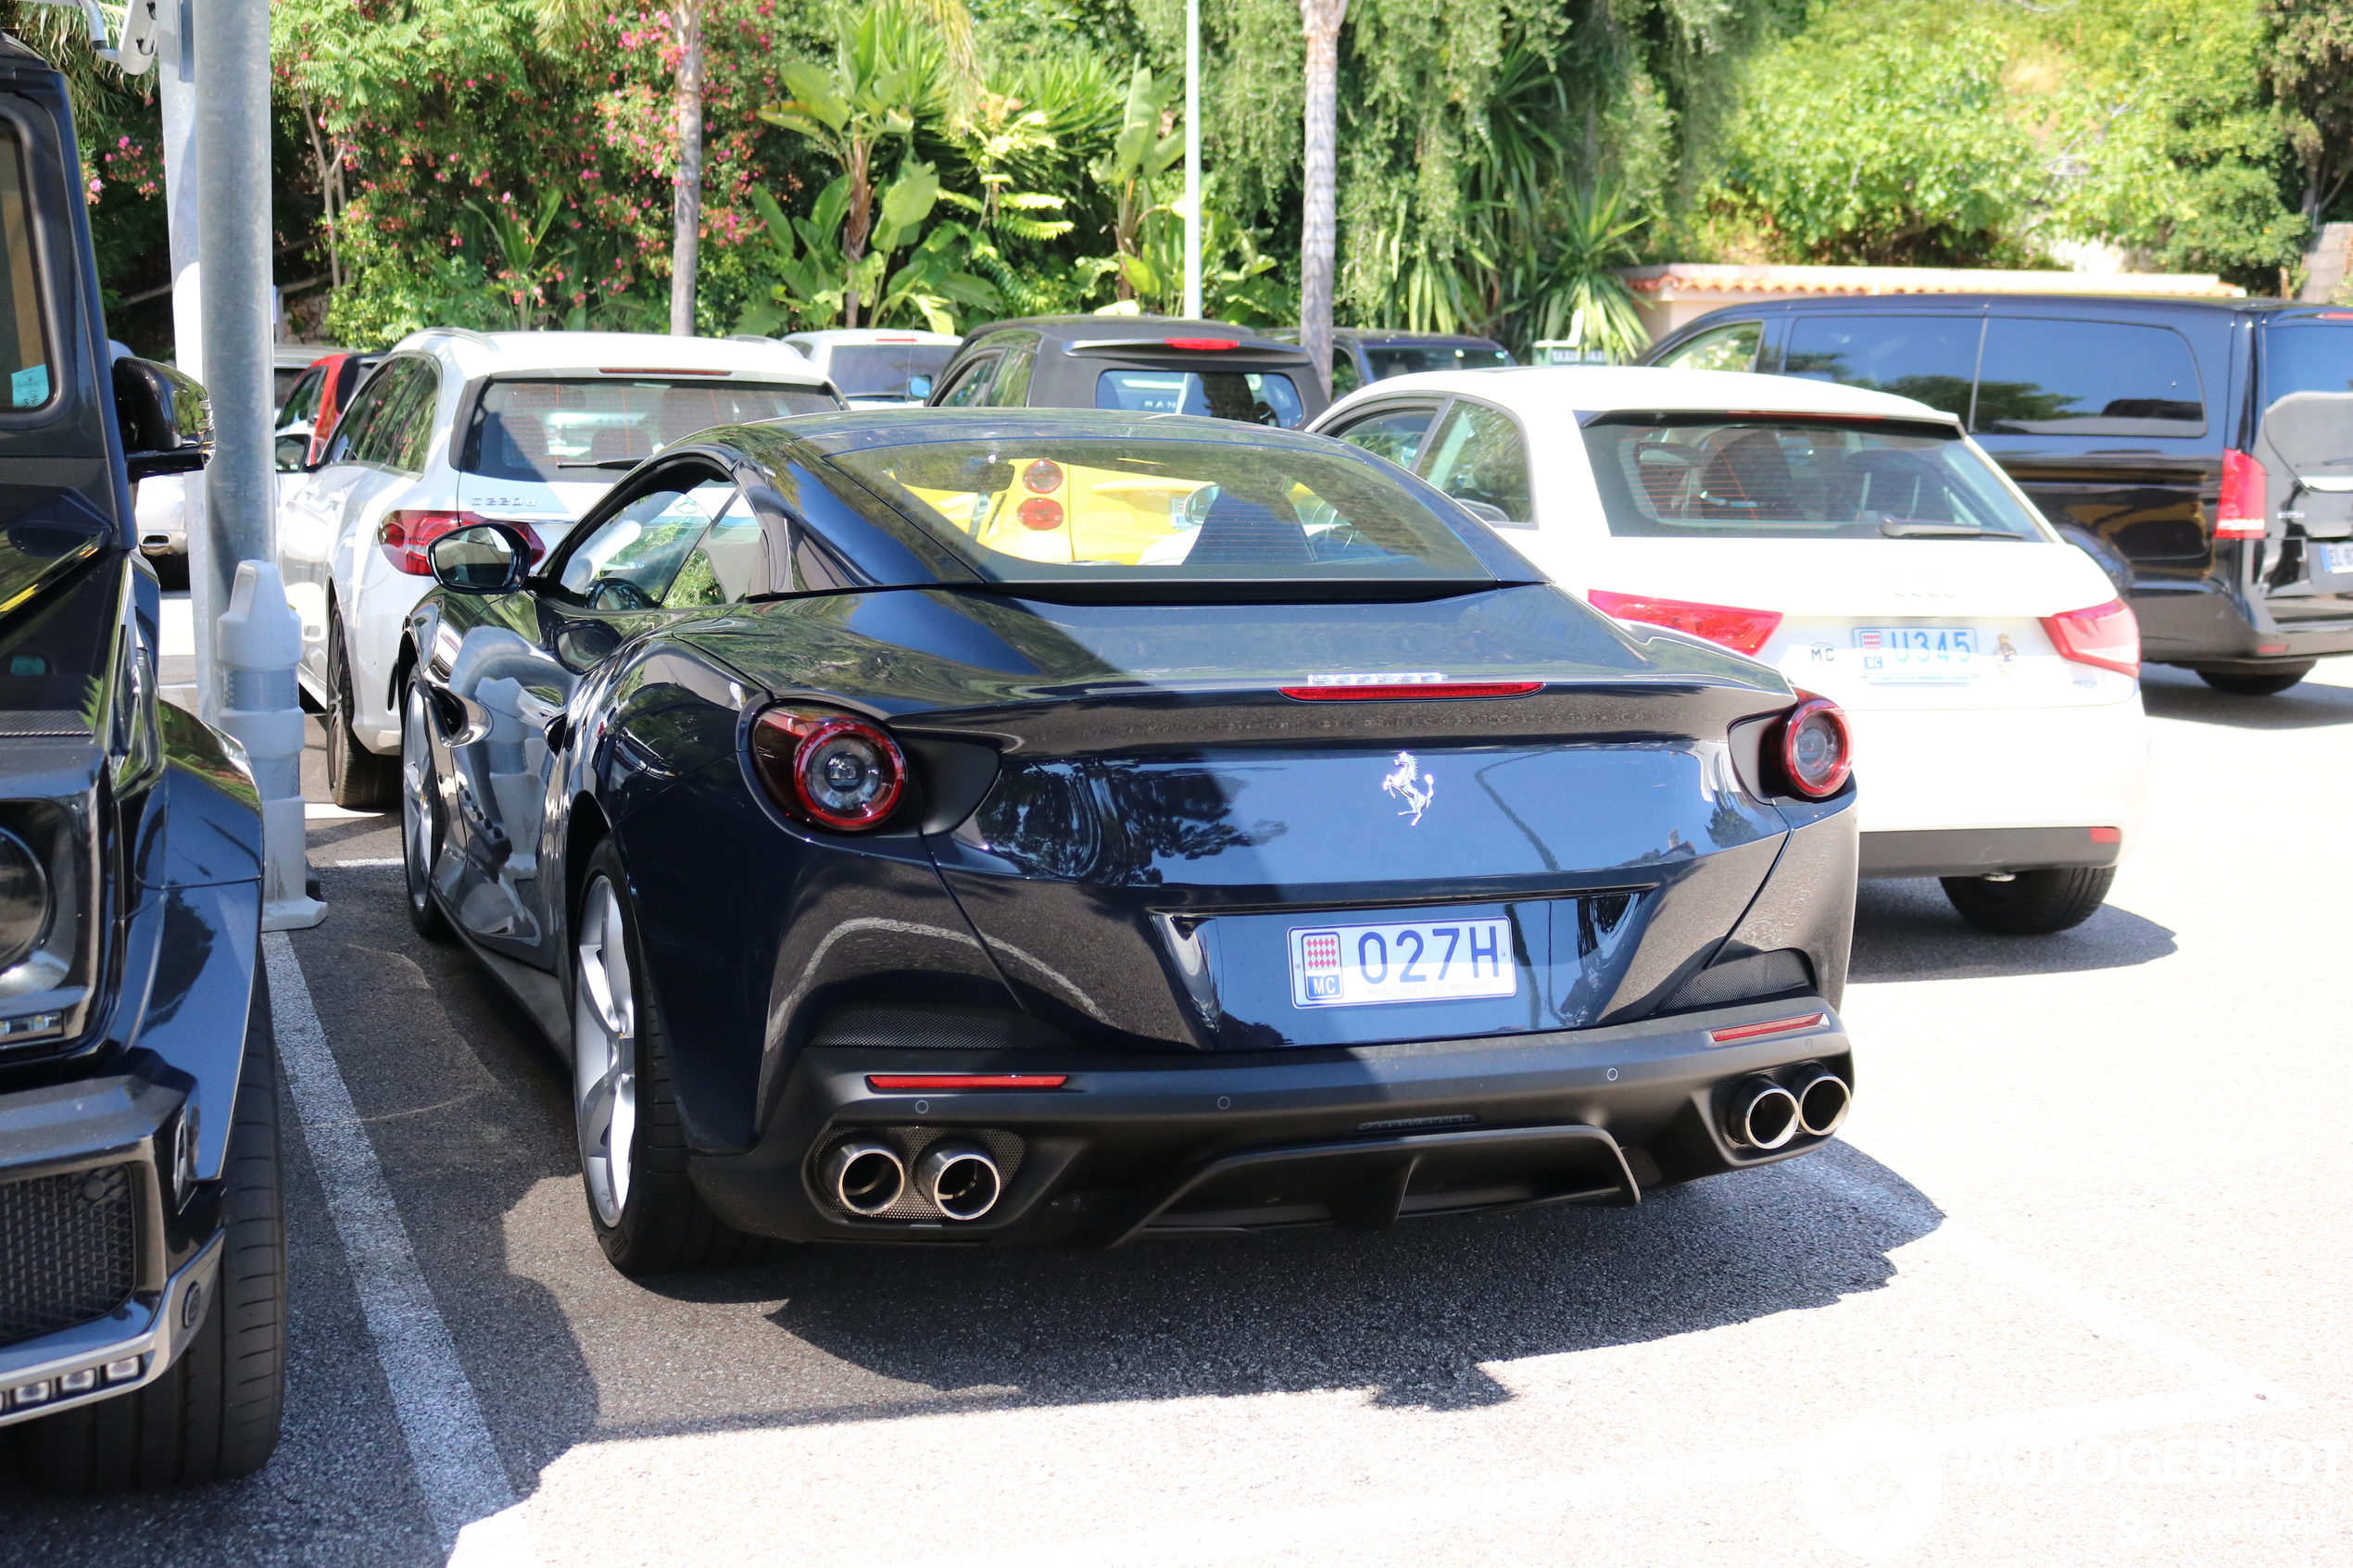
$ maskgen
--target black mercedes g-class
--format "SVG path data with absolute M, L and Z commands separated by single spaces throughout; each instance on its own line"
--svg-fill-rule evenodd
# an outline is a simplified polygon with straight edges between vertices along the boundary
M 237 746 L 157 696 L 159 584 L 137 551 L 130 485 L 141 476 L 199 468 L 209 440 L 201 389 L 160 365 L 109 358 L 64 79 L 15 40 L 0 34 L 0 373 L 10 391 L 0 409 L 0 1428 L 40 1482 L 57 1490 L 94 1490 L 221 1479 L 258 1469 L 277 1443 L 283 1384 L 284 1272 L 275 1057 L 259 954 L 263 851 L 258 794 Z
M 2322 658 L 2353 651 L 2353 311 L 2286 301 L 2059 295 L 1953 295 L 1798 300 L 1731 307 L 1704 315 L 1658 344 L 1642 363 L 1670 368 L 1755 370 L 1828 380 L 1905 395 L 1954 413 L 2060 530 L 2099 559 L 2136 610 L 2146 661 L 2187 667 L 2221 691 L 2266 696 L 2292 687 Z

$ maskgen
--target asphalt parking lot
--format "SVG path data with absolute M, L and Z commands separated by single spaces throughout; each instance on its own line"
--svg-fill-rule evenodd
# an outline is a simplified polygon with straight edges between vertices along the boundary
M 460 951 L 417 939 L 401 915 L 393 820 L 318 813 L 310 832 L 332 916 L 273 947 L 272 983 L 291 1084 L 292 1392 L 280 1456 L 252 1481 L 179 1495 L 60 1502 L 0 1480 L 0 1562 L 80 1563 L 862 1564 L 1515 1563 L 1889 1561 L 1926 1563 L 2340 1563 L 2353 1560 L 2353 1274 L 2341 1201 L 2353 1174 L 2344 950 L 2353 835 L 2338 829 L 2353 723 L 2353 664 L 2271 699 L 2226 698 L 2171 671 L 2149 676 L 2159 761 L 2152 829 L 2100 916 L 2060 937 L 1999 940 L 1962 926 L 1930 883 L 1866 886 L 1846 1013 L 1858 1050 L 1858 1104 L 1840 1140 L 1818 1158 L 1662 1193 L 1635 1210 L 1562 1210 L 1344 1234 L 1153 1243 L 1107 1254 L 806 1249 L 746 1270 L 636 1281 L 607 1267 L 584 1221 L 564 1072 L 519 1011 Z M 1956 757 L 1961 769 L 2032 768 L 2032 757 Z

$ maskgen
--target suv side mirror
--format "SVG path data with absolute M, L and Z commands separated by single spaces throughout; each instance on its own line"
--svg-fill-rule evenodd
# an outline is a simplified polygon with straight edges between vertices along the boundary
M 308 435 L 297 434 L 281 434 L 274 440 L 274 460 L 277 470 L 282 473 L 307 471 L 309 467 L 308 457 L 312 439 Z
M 912 400 L 921 401 L 928 399 L 933 388 L 933 379 L 930 375 L 917 374 L 910 377 L 906 383 L 906 393 Z
M 112 378 L 118 420 L 123 442 L 128 477 L 134 483 L 146 477 L 192 471 L 204 467 L 211 452 L 212 433 L 208 400 L 201 383 L 172 368 L 135 358 L 123 358 L 113 362 Z
M 431 542 L 426 554 L 435 582 L 454 592 L 492 596 L 512 592 L 521 586 L 530 571 L 533 550 L 510 526 L 497 524 L 480 524 L 450 532 Z

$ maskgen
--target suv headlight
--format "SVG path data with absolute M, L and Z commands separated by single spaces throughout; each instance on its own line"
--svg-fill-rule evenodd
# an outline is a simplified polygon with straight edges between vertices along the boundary
M 0 827 L 0 973 L 14 968 L 39 946 L 48 930 L 52 909 L 47 875 L 38 857 L 15 834 Z
M 79 813 L 57 801 L 0 801 L 0 1049 L 57 1039 L 80 1027 L 91 994 L 94 930 L 88 831 Z

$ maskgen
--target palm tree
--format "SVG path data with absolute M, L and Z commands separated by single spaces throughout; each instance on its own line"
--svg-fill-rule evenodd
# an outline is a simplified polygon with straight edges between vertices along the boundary
M 1299 0 L 1305 44 L 1303 210 L 1302 242 L 1301 341 L 1327 395 L 1330 384 L 1334 277 L 1336 245 L 1336 149 L 1338 35 L 1345 18 L 1348 0 Z

